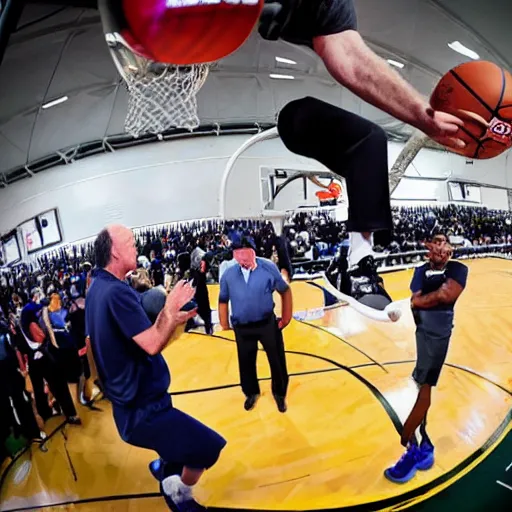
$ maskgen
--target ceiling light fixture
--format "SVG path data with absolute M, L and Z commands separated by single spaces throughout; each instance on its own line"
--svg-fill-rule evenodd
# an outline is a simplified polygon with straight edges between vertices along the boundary
M 402 63 L 391 59 L 387 59 L 387 62 L 391 65 L 398 68 L 403 69 L 405 66 L 406 65 Z
M 287 64 L 296 65 L 297 63 L 297 62 L 290 59 L 285 58 L 276 56 L 275 59 L 277 62 Z
M 270 78 L 275 79 L 292 80 L 296 77 L 289 75 L 273 74 L 269 74 Z
M 451 43 L 448 43 L 448 46 L 454 51 L 458 53 L 468 57 L 474 60 L 476 60 L 480 59 L 480 57 L 477 53 L 472 50 L 468 48 L 458 41 L 455 41 Z
M 64 102 L 68 100 L 69 99 L 68 96 L 64 96 L 55 100 L 54 100 L 42 105 L 42 109 L 47 109 L 54 106 Z

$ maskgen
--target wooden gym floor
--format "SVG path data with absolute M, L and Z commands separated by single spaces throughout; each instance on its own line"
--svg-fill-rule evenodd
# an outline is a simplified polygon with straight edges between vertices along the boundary
M 436 446 L 436 465 L 428 472 L 419 472 L 413 480 L 401 486 L 389 482 L 382 476 L 385 469 L 402 455 L 398 433 L 417 395 L 410 377 L 415 357 L 414 324 L 409 310 L 397 324 L 375 323 L 345 305 L 320 312 L 324 295 L 318 287 L 304 282 L 293 282 L 295 311 L 315 310 L 310 319 L 293 321 L 284 333 L 290 381 L 287 414 L 278 413 L 270 391 L 269 370 L 263 351 L 258 361 L 263 395 L 252 412 L 245 412 L 239 383 L 236 353 L 232 331 L 219 333 L 214 337 L 189 333 L 164 351 L 171 370 L 175 405 L 216 429 L 229 441 L 217 465 L 207 473 L 195 491 L 198 498 L 212 509 L 247 510 L 403 510 L 448 487 L 486 458 L 512 428 L 512 262 L 498 259 L 468 261 L 470 272 L 468 286 L 456 309 L 455 329 L 446 365 L 433 398 L 429 421 L 429 433 Z M 19 458 L 6 474 L 0 496 L 1 512 L 41 507 L 47 510 L 118 511 L 167 510 L 146 467 L 156 454 L 126 445 L 120 440 L 113 423 L 109 402 L 101 400 L 94 411 L 81 407 L 82 427 L 67 426 L 60 428 L 57 418 L 49 422 L 55 433 L 48 442 L 46 454 L 36 447 Z M 406 304 L 412 269 L 384 275 L 388 291 Z M 212 307 L 216 304 L 218 289 L 211 287 Z

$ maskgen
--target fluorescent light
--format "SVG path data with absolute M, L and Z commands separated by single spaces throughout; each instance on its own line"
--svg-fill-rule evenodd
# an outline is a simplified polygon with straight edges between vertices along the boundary
M 68 100 L 68 98 L 67 96 L 63 96 L 63 97 L 57 99 L 49 102 L 43 105 L 42 106 L 43 109 L 46 109 L 54 106 L 64 102 Z
M 294 61 L 293 60 L 281 57 L 276 56 L 275 59 L 278 62 L 286 64 L 296 65 L 298 63 Z
M 275 79 L 293 80 L 296 77 L 289 75 L 273 74 L 269 74 L 270 78 Z
M 449 47 L 456 52 L 468 57 L 474 60 L 476 60 L 480 59 L 480 56 L 475 52 L 471 50 L 458 41 L 454 41 L 454 42 L 448 44 Z
M 405 64 L 402 63 L 391 59 L 387 59 L 387 62 L 391 65 L 401 69 L 404 68 Z

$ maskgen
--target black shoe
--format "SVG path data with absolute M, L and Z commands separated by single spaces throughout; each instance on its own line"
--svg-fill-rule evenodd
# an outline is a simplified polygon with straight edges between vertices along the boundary
M 259 396 L 260 395 L 251 395 L 247 397 L 244 404 L 244 407 L 246 411 L 249 411 L 253 409 Z
M 67 418 L 67 422 L 72 425 L 82 425 L 82 423 L 81 419 L 77 416 L 75 416 Z
M 47 438 L 48 437 L 46 433 L 42 431 L 39 432 L 39 433 L 35 435 L 32 439 L 33 442 L 37 444 L 43 444 Z
M 276 402 L 279 412 L 283 413 L 287 411 L 287 407 L 285 399 L 285 397 L 274 395 L 274 398 Z
M 325 275 L 331 285 L 345 295 L 350 295 L 351 283 L 348 271 L 347 249 L 343 247 L 339 254 L 332 259 L 325 273 Z
M 370 255 L 360 260 L 358 264 L 348 269 L 348 256 L 342 253 L 334 259 L 325 274 L 326 291 L 339 300 L 347 302 L 357 309 L 360 313 L 371 318 L 385 321 L 390 320 L 395 322 L 400 319 L 402 312 L 400 308 L 393 305 L 392 299 L 385 290 L 383 280 L 378 273 L 374 257 Z M 358 310 L 357 303 L 362 304 L 362 308 Z
M 350 295 L 360 303 L 378 310 L 383 310 L 393 301 L 384 288 L 383 280 L 378 273 L 374 257 L 370 255 L 364 258 L 354 267 L 348 270 L 348 274 L 350 281 Z

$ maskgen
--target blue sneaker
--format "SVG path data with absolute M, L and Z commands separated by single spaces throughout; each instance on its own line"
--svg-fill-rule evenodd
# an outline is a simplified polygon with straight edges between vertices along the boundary
M 168 476 L 175 475 L 181 475 L 183 470 L 183 465 L 181 464 L 166 463 L 161 459 L 156 459 L 149 464 L 149 469 L 151 473 L 156 480 L 160 482 Z
M 168 506 L 172 512 L 202 512 L 207 511 L 207 508 L 201 505 L 194 500 L 191 496 L 184 500 L 178 503 L 174 501 L 171 497 L 165 493 L 161 482 L 160 486 L 160 490 Z
M 152 475 L 157 481 L 161 482 L 164 478 L 164 464 L 162 460 L 163 459 L 156 459 L 149 464 L 149 469 Z
M 385 470 L 384 475 L 391 481 L 397 483 L 405 483 L 411 480 L 415 476 L 417 469 L 417 463 L 420 457 L 420 451 L 417 445 L 410 445 L 406 451 L 395 465 Z
M 431 469 L 434 464 L 434 447 L 431 442 L 426 440 L 422 440 L 419 450 L 419 456 L 418 461 L 416 466 L 418 470 L 426 470 Z

